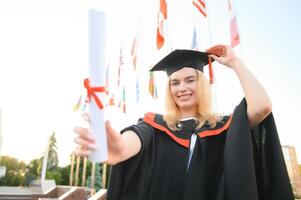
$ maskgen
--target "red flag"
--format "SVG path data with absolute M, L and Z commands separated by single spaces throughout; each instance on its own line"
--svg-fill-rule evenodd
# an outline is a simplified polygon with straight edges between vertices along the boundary
M 234 47 L 240 43 L 240 39 L 238 29 L 236 16 L 231 3 L 231 0 L 228 0 L 228 8 L 230 16 L 230 31 L 231 47 Z
M 160 10 L 158 14 L 158 20 L 157 33 L 157 37 L 156 41 L 157 43 L 157 48 L 160 49 L 161 49 L 164 44 L 165 39 L 164 30 L 164 23 L 167 18 L 167 5 L 165 0 L 160 0 Z
M 193 0 L 192 2 L 193 4 L 204 17 L 205 17 L 207 16 L 206 7 L 204 0 Z

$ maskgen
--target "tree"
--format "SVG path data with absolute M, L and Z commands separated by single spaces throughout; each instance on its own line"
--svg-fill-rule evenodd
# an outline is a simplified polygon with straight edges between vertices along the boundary
M 32 181 L 36 179 L 37 179 L 40 174 L 40 173 L 39 169 L 40 171 L 41 162 L 41 158 L 39 159 L 35 159 L 30 161 L 30 162 L 26 167 L 25 172 L 26 170 L 25 176 L 24 185 L 28 186 L 31 182 Z
M 24 178 L 25 172 L 25 168 L 26 164 L 24 162 L 12 157 L 6 156 L 2 156 L 0 164 L 1 166 L 5 166 L 6 168 L 6 175 L 0 179 L 0 186 L 19 186 L 23 185 L 25 177 Z
M 47 169 L 50 170 L 58 167 L 58 161 L 59 163 L 58 158 L 56 142 L 55 131 L 53 131 L 52 135 L 50 137 L 49 145 L 49 149 L 47 165 Z

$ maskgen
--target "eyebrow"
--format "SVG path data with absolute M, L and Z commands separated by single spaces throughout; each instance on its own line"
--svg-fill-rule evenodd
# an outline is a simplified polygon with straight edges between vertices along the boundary
M 195 75 L 191 75 L 184 78 L 184 79 L 197 78 L 197 76 Z M 174 81 L 180 81 L 178 79 L 174 78 L 170 80 L 171 82 Z

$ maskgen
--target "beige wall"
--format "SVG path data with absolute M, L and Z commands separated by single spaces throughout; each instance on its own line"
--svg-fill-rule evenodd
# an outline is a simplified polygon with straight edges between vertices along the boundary
M 301 176 L 300 167 L 298 164 L 296 152 L 294 147 L 292 146 L 282 146 L 282 148 L 286 164 L 288 172 L 292 186 L 295 192 L 299 195 L 301 195 Z

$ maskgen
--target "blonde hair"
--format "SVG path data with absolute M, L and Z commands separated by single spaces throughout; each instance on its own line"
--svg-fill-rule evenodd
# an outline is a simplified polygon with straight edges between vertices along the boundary
M 197 108 L 196 113 L 197 113 L 196 117 L 199 123 L 197 127 L 198 128 L 202 127 L 208 121 L 211 127 L 215 127 L 217 122 L 220 118 L 217 114 L 214 114 L 212 110 L 211 99 L 211 91 L 209 83 L 207 79 L 201 71 L 197 70 L 196 69 L 197 77 L 197 103 Z M 166 87 L 165 104 L 166 112 L 163 117 L 164 120 L 167 124 L 170 129 L 174 130 L 178 130 L 177 126 L 176 128 L 176 123 L 180 121 L 181 117 L 181 113 L 179 109 L 172 96 L 170 88 L 170 76 L 169 78 Z

